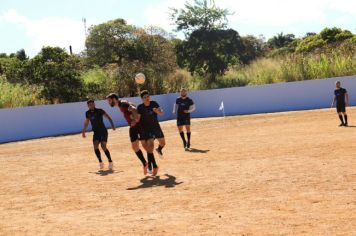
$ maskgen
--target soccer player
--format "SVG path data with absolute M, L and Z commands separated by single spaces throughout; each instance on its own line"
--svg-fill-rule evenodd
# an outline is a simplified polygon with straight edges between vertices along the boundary
M 191 144 L 190 139 L 191 141 L 191 128 L 190 113 L 194 112 L 195 110 L 195 105 L 192 99 L 190 99 L 187 95 L 187 90 L 183 88 L 184 89 L 181 89 L 180 97 L 176 99 L 176 103 L 174 105 L 173 110 L 173 114 L 177 114 L 177 122 L 178 130 L 182 139 L 184 148 L 187 150 L 190 148 Z M 185 135 L 183 129 L 185 127 L 187 134 L 187 140 L 185 139 Z
M 86 136 L 86 131 L 88 127 L 90 121 L 94 134 L 93 135 L 93 141 L 94 151 L 96 155 L 99 162 L 100 169 L 104 169 L 104 164 L 101 158 L 101 153 L 99 149 L 99 144 L 100 144 L 104 152 L 107 157 L 109 164 L 109 169 L 112 170 L 113 168 L 113 162 L 109 151 L 107 148 L 108 133 L 103 121 L 103 116 L 108 119 L 111 125 L 113 130 L 115 130 L 114 124 L 111 118 L 104 110 L 96 108 L 94 100 L 88 100 L 87 103 L 89 110 L 85 113 L 86 119 L 85 117 L 84 127 L 82 133 L 82 137 L 85 138 Z
M 336 101 L 336 109 L 340 119 L 341 123 L 339 126 L 348 126 L 348 117 L 346 111 L 346 106 L 349 106 L 349 97 L 346 89 L 345 89 L 341 87 L 341 83 L 342 82 L 338 81 L 336 83 L 336 88 L 334 91 L 334 96 L 333 101 L 331 107 L 333 107 Z
M 145 149 L 145 143 L 143 139 L 143 129 L 141 125 L 138 120 L 139 119 L 136 107 L 132 104 L 131 105 L 128 101 L 122 100 L 121 101 L 115 93 L 110 93 L 106 98 L 108 102 L 111 107 L 118 107 L 119 109 L 122 113 L 127 122 L 130 127 L 129 130 L 129 134 L 132 148 L 141 162 L 143 166 L 143 171 L 145 176 L 147 174 L 148 166 L 147 162 L 144 157 L 143 153 L 141 150 L 139 145 L 141 140 L 142 145 Z
M 143 90 L 140 95 L 142 99 L 143 103 L 138 106 L 137 109 L 144 132 L 144 138 L 146 142 L 146 146 L 148 157 L 148 169 L 151 170 L 153 166 L 153 173 L 152 171 L 153 176 L 157 175 L 159 167 L 157 166 L 153 152 L 154 148 L 154 140 L 157 139 L 159 143 L 159 147 L 156 150 L 162 159 L 163 157 L 162 149 L 163 149 L 165 145 L 165 139 L 162 130 L 158 121 L 157 115 L 164 115 L 164 111 L 160 108 L 158 103 L 150 100 L 150 96 L 147 90 Z

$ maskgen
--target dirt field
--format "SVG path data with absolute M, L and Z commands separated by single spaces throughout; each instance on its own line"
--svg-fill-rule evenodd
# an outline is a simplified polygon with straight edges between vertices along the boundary
M 43 139 L 0 145 L 1 178 L 0 183 L 0 235 L 231 235 L 356 235 L 356 127 L 338 128 L 339 121 L 333 110 L 316 110 L 318 111 L 295 112 L 233 117 L 193 120 L 192 152 L 185 152 L 173 121 L 161 123 L 167 138 L 164 160 L 157 159 L 161 170 L 157 178 L 144 177 L 138 160 L 130 148 L 127 127 L 109 133 L 109 147 L 115 163 L 115 172 L 98 172 L 96 159 L 91 146 L 91 133 L 85 140 L 79 135 Z M 356 108 L 349 111 L 351 125 L 356 123 Z

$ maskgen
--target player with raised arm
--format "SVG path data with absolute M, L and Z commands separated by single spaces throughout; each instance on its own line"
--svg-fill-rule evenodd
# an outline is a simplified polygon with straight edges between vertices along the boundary
M 112 170 L 113 168 L 113 162 L 109 151 L 107 148 L 108 133 L 102 118 L 104 117 L 109 120 L 113 130 L 115 130 L 114 124 L 110 116 L 103 110 L 95 107 L 95 103 L 94 100 L 88 100 L 87 103 L 89 110 L 85 113 L 85 117 L 84 127 L 82 131 L 82 137 L 85 138 L 86 136 L 86 131 L 90 122 L 94 133 L 93 136 L 93 141 L 94 151 L 96 155 L 99 162 L 100 169 L 104 169 L 104 164 L 101 158 L 101 153 L 99 149 L 99 144 L 100 144 L 104 152 L 107 157 L 109 164 L 109 169 Z
M 140 148 L 140 140 L 143 147 L 145 148 L 145 142 L 143 139 L 143 129 L 139 121 L 139 117 L 135 106 L 127 101 L 119 99 L 118 95 L 111 93 L 106 98 L 108 102 L 111 107 L 117 107 L 122 113 L 127 122 L 130 127 L 129 130 L 129 134 L 132 148 L 136 155 L 143 165 L 143 170 L 145 176 L 148 170 L 148 165 Z
M 162 149 L 164 148 L 165 144 L 165 140 L 164 135 L 160 126 L 157 115 L 164 115 L 164 113 L 157 102 L 150 100 L 150 96 L 147 90 L 143 90 L 140 95 L 142 99 L 143 103 L 137 107 L 138 114 L 140 115 L 140 122 L 142 125 L 144 133 L 144 137 L 146 144 L 146 148 L 148 156 L 148 169 L 151 170 L 153 166 L 153 176 L 157 175 L 158 171 L 158 167 L 155 160 L 153 152 L 154 148 L 154 140 L 157 139 L 159 143 L 159 147 L 156 150 L 161 157 L 163 157 Z
M 183 142 L 183 145 L 186 150 L 190 149 L 191 143 L 191 124 L 190 113 L 194 112 L 195 110 L 195 105 L 192 99 L 188 97 L 188 95 L 187 90 L 183 88 L 180 93 L 180 97 L 176 99 L 176 101 L 173 108 L 173 114 L 177 114 L 177 125 L 179 133 Z M 185 135 L 183 129 L 185 127 L 187 134 L 187 140 L 185 139 Z

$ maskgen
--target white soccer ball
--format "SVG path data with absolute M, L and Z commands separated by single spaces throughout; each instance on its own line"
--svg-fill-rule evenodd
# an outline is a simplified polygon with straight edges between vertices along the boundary
M 144 84 L 145 80 L 146 79 L 144 74 L 143 73 L 140 73 L 136 74 L 135 78 L 135 82 L 138 84 Z

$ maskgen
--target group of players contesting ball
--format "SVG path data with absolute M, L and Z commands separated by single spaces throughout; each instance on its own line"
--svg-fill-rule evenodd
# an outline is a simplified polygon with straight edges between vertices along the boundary
M 150 174 L 156 176 L 159 168 L 156 162 L 154 154 L 154 141 L 158 140 L 158 146 L 155 150 L 162 159 L 163 157 L 163 149 L 166 144 L 164 134 L 160 126 L 158 119 L 158 115 L 164 115 L 164 112 L 156 101 L 151 101 L 148 90 L 143 90 L 140 94 L 143 103 L 137 106 L 124 100 L 119 99 L 118 95 L 111 93 L 106 97 L 108 104 L 112 107 L 118 107 L 129 126 L 129 134 L 132 147 L 133 150 L 142 164 L 144 175 Z M 88 100 L 87 103 L 89 110 L 85 113 L 86 118 L 84 124 L 82 135 L 84 137 L 90 121 L 94 133 L 93 140 L 94 150 L 100 165 L 100 169 L 105 168 L 101 157 L 101 153 L 99 149 L 100 144 L 109 162 L 109 169 L 113 169 L 113 162 L 109 151 L 106 146 L 108 138 L 108 133 L 103 121 L 103 117 L 107 118 L 111 124 L 113 130 L 115 130 L 115 126 L 111 117 L 103 110 L 95 107 L 95 100 Z M 176 101 L 173 108 L 173 113 L 177 115 L 177 126 L 185 149 L 189 150 L 191 144 L 190 113 L 194 112 L 195 108 L 193 100 L 188 97 L 186 89 L 182 89 L 180 96 Z M 140 148 L 140 142 L 147 155 L 147 162 L 144 156 L 144 154 Z M 186 128 L 187 138 L 185 138 L 184 127 Z
M 164 134 L 160 126 L 158 119 L 158 115 L 164 115 L 164 111 L 160 107 L 158 103 L 150 100 L 150 96 L 148 91 L 144 90 L 140 94 L 143 103 L 136 107 L 135 105 L 119 98 L 116 94 L 112 93 L 106 97 L 108 104 L 112 107 L 117 107 L 121 111 L 129 126 L 129 135 L 133 150 L 142 164 L 144 176 L 148 174 L 156 176 L 159 168 L 154 157 L 154 141 L 157 140 L 159 145 L 155 150 L 162 159 L 163 157 L 163 149 L 166 145 Z M 113 130 L 115 130 L 115 126 L 110 116 L 103 110 L 95 107 L 94 100 L 88 100 L 87 103 L 89 109 L 86 113 L 86 117 L 82 134 L 83 138 L 90 122 L 93 132 L 93 140 L 94 150 L 100 165 L 100 169 L 104 168 L 99 147 L 99 143 L 108 159 L 109 164 L 108 169 L 113 170 L 113 162 L 109 151 L 106 146 L 108 138 L 108 133 L 103 121 L 103 117 L 107 118 L 110 122 Z M 184 148 L 188 151 L 190 147 L 191 131 L 190 113 L 195 112 L 195 106 L 193 100 L 187 96 L 187 90 L 182 88 L 179 99 L 178 97 L 173 107 L 173 113 L 177 115 L 177 122 L 178 130 L 182 140 Z M 349 97 L 346 89 L 341 87 L 341 82 L 337 80 L 333 100 L 331 106 L 332 107 L 336 104 L 337 113 L 341 122 L 340 126 L 348 126 L 348 118 L 345 107 L 349 106 Z M 140 147 L 140 142 L 147 154 L 147 162 Z M 184 127 L 186 128 L 187 139 L 185 138 Z

